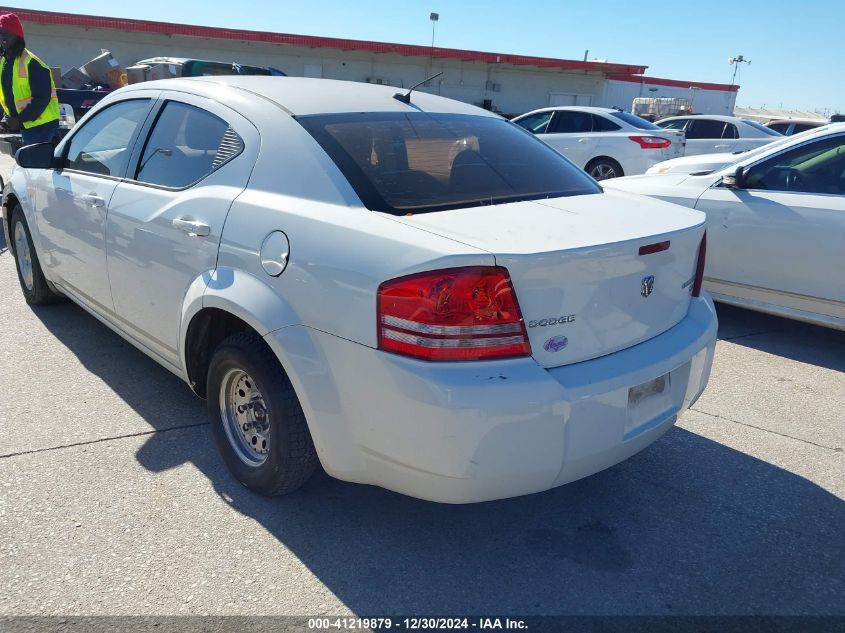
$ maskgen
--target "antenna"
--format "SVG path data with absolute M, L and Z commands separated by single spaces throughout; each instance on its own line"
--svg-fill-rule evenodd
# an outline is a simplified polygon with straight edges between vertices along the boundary
M 394 94 L 393 97 L 398 100 L 406 104 L 410 104 L 410 96 L 412 91 L 418 87 L 422 85 L 443 74 L 443 71 L 429 77 L 411 87 L 406 94 L 398 93 Z

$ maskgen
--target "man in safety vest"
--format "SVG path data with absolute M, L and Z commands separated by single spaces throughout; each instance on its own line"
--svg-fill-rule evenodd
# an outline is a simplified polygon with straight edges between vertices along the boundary
M 51 141 L 59 127 L 60 110 L 57 95 L 50 68 L 25 48 L 24 33 L 22 25 L 17 15 L 10 13 L 0 15 L 0 46 L 2 50 L 0 61 L 0 104 L 6 116 L 6 125 L 12 132 L 21 131 L 23 145 Z

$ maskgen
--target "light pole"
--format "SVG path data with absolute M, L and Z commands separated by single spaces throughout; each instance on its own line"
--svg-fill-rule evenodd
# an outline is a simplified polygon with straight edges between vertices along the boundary
M 430 12 L 430 20 L 432 24 L 432 34 L 430 51 L 430 55 L 429 68 L 426 70 L 425 77 L 429 77 L 433 68 L 434 41 L 435 39 L 435 27 L 438 20 L 439 22 L 439 14 L 435 12 Z M 430 82 L 426 82 L 426 86 L 428 86 Z
M 746 60 L 742 54 L 732 57 L 728 59 L 728 63 L 734 66 L 731 81 L 731 85 L 733 85 L 738 71 L 741 63 L 751 64 L 751 60 Z

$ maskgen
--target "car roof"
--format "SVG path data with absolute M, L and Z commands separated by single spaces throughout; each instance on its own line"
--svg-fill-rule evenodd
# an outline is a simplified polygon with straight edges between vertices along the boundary
M 694 114 L 689 115 L 679 115 L 662 119 L 659 121 L 664 121 L 682 119 L 702 119 L 736 123 L 737 122 L 746 122 L 752 120 L 746 118 L 734 116 L 724 115 Z
M 501 118 L 495 113 L 461 102 L 416 90 L 412 93 L 410 105 L 392 97 L 398 93 L 405 93 L 408 89 L 349 81 L 293 77 L 259 76 L 237 76 L 233 75 L 167 79 L 135 84 L 121 89 L 120 93 L 153 89 L 186 92 L 214 98 L 221 89 L 228 88 L 252 94 L 275 103 L 292 115 L 297 116 L 320 114 L 358 112 L 397 112 L 422 111 L 442 113 L 469 114 Z
M 778 124 L 787 124 L 791 123 L 802 124 L 808 124 L 812 125 L 821 126 L 827 124 L 827 121 L 820 120 L 806 119 L 794 118 L 796 119 L 776 119 L 768 121 L 763 125 Z
M 550 106 L 548 107 L 540 108 L 526 113 L 514 118 L 520 118 L 526 116 L 543 112 L 568 111 L 572 111 L 603 114 L 608 114 L 621 111 L 617 109 L 593 106 Z

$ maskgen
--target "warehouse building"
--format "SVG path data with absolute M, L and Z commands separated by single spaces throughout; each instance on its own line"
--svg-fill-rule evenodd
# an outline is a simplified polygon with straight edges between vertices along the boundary
M 48 64 L 66 71 L 95 57 L 104 49 L 109 50 L 125 69 L 141 59 L 161 56 L 194 58 L 273 67 L 289 75 L 369 82 L 407 88 L 438 72 L 444 73 L 421 89 L 511 115 L 550 105 L 594 105 L 630 109 L 635 96 L 678 97 L 692 100 L 695 112 L 730 114 L 734 107 L 738 86 L 663 79 L 644 76 L 647 66 L 539 57 L 244 30 L 30 10 L 0 6 L 0 11 L 17 13 L 23 22 L 28 46 Z

